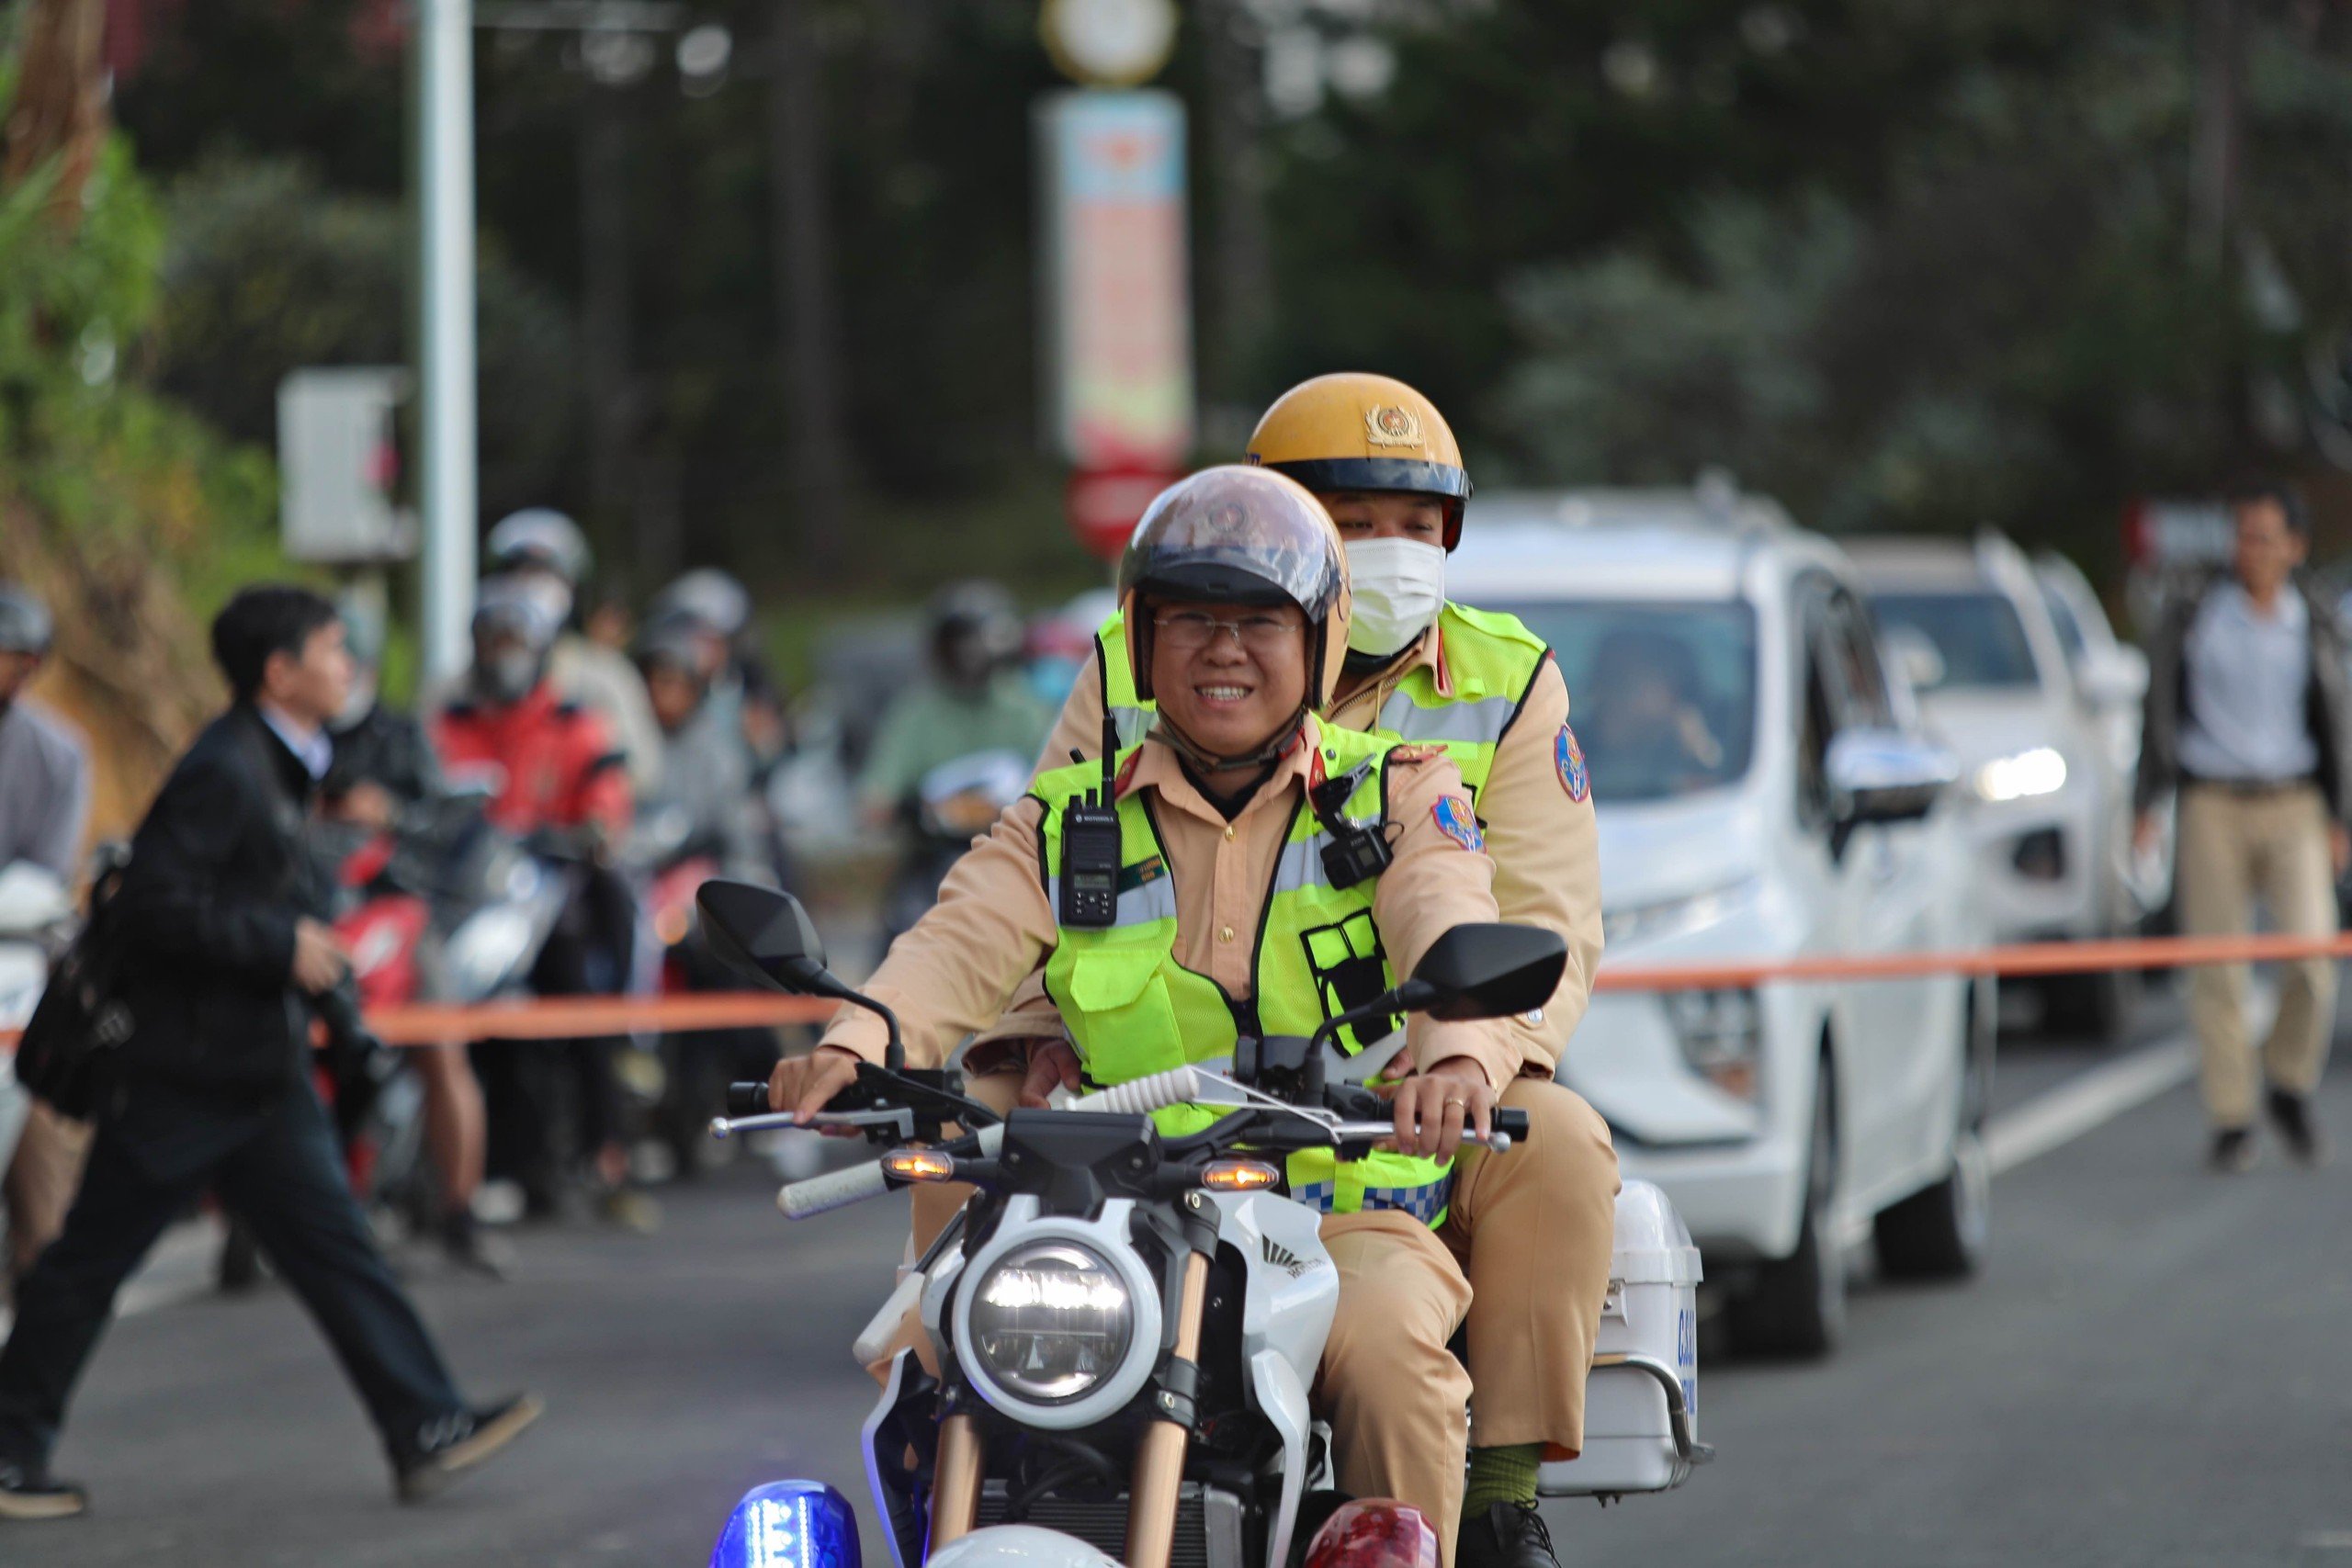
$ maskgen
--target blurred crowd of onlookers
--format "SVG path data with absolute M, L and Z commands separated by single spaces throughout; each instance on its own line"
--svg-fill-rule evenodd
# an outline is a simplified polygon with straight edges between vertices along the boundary
M 955 856 L 1022 787 L 1108 604 L 1098 594 L 1031 623 L 1001 585 L 974 581 L 945 587 L 924 606 L 920 629 L 846 640 L 821 700 L 793 704 L 762 652 L 746 588 L 722 570 L 693 570 L 639 604 L 599 590 L 585 536 L 561 513 L 535 508 L 507 516 L 487 534 L 467 668 L 398 705 L 383 694 L 387 621 L 380 598 L 355 591 L 334 605 L 352 679 L 320 738 L 322 765 L 307 829 L 328 939 L 361 1007 L 540 996 L 637 994 L 730 986 L 695 933 L 692 889 L 710 874 L 784 886 L 851 852 L 892 854 L 878 935 L 912 923 Z M 320 1085 L 340 1124 L 355 1189 L 389 1222 L 436 1239 L 458 1265 L 497 1274 L 504 1252 L 482 1224 L 584 1208 L 632 1229 L 659 1224 L 648 1181 L 694 1169 L 712 1154 L 703 1131 L 730 1077 L 763 1076 L 775 1046 L 766 1031 L 438 1045 L 323 1055 Z M 0 865 L 44 879 L 17 933 L 30 963 L 55 953 L 83 866 L 91 758 L 71 725 L 18 694 L 49 653 L 54 626 L 34 594 L 0 591 Z M 88 1141 L 86 1128 L 18 1095 L 0 1097 L 0 1164 L 6 1164 L 14 1273 L 57 1234 Z M 222 1272 L 232 1283 L 254 1277 L 256 1251 L 233 1229 Z M 36 967 L 18 1011 L 40 994 Z

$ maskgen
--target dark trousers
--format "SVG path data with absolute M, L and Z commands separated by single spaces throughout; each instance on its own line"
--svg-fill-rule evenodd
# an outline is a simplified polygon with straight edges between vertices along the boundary
M 551 1206 L 567 1163 L 593 1159 L 601 1148 L 624 1137 L 622 1099 L 614 1060 L 620 1042 L 610 1037 L 547 1042 L 484 1041 L 473 1047 L 473 1062 L 482 1084 L 489 1115 L 488 1168 L 492 1175 L 520 1182 L 537 1210 Z M 614 995 L 625 989 L 635 912 L 625 886 L 607 873 L 582 874 L 580 886 L 535 963 L 529 984 L 534 994 L 544 997 Z M 570 1137 L 558 1122 L 569 1111 Z
M 63 1233 L 43 1254 L 17 1293 L 16 1326 L 0 1356 L 0 1458 L 45 1462 L 63 1417 L 66 1402 L 109 1318 L 116 1292 L 170 1222 L 186 1212 L 208 1186 L 254 1233 L 262 1247 L 321 1326 L 392 1454 L 411 1450 L 422 1425 L 462 1408 L 462 1401 L 428 1333 L 392 1276 L 349 1189 L 333 1131 L 316 1097 L 305 1086 L 292 1090 L 203 1162 L 164 1178 L 139 1157 L 118 1125 L 102 1124 Z

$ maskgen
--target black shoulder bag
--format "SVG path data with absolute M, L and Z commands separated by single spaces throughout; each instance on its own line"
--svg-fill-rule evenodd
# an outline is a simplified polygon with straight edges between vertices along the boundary
M 103 859 L 90 893 L 88 919 L 65 952 L 54 964 L 41 997 L 19 1040 L 16 1062 L 17 1077 L 31 1094 L 65 1117 L 85 1121 L 96 1111 L 106 1087 L 112 1054 L 131 1037 L 133 1016 L 115 994 L 120 944 L 116 900 L 128 863 L 128 854 L 119 852 Z

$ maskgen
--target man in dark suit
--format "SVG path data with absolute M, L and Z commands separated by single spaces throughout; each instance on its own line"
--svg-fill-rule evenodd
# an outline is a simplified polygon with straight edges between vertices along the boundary
M 138 831 L 120 895 L 122 998 L 135 1022 L 113 1066 L 85 1176 L 64 1228 L 21 1286 L 15 1329 L 0 1357 L 0 1520 L 70 1517 L 86 1506 L 81 1489 L 50 1477 L 46 1466 L 70 1393 L 107 1321 L 117 1289 L 166 1226 L 209 1187 L 245 1223 L 323 1330 L 383 1438 L 402 1501 L 419 1499 L 493 1454 L 537 1417 L 539 1403 L 527 1394 L 479 1409 L 462 1400 L 427 1332 L 385 1265 L 345 1178 L 334 1134 L 307 1074 L 312 1017 L 347 974 L 347 959 L 322 919 L 303 838 L 310 799 L 333 754 L 324 726 L 345 705 L 352 671 L 334 607 L 305 589 L 268 585 L 241 592 L 212 625 L 213 650 L 236 698 L 180 761 Z

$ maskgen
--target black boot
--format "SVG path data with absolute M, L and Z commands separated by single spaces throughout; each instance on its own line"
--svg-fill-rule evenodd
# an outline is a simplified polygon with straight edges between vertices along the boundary
M 2327 1164 L 2332 1153 L 2329 1141 L 2312 1115 L 2308 1098 L 2273 1086 L 2267 1094 L 2267 1113 L 2290 1157 L 2305 1167 L 2317 1168 Z
M 1560 1568 L 1547 1529 L 1534 1502 L 1492 1504 L 1480 1515 L 1464 1517 L 1460 1526 L 1453 1568 Z

